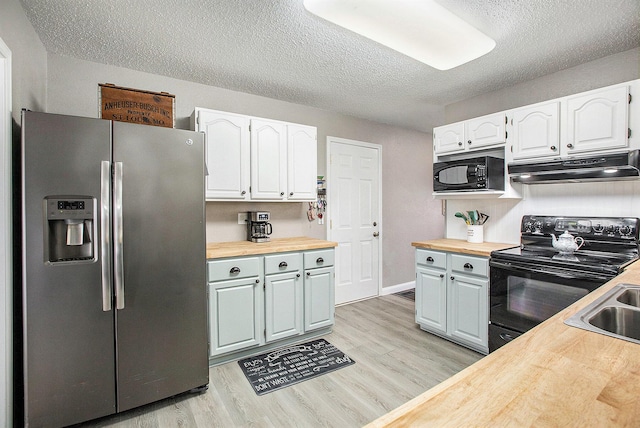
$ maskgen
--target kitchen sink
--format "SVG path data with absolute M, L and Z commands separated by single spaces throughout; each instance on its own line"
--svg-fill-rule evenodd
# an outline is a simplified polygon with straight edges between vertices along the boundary
M 626 284 L 618 284 L 602 296 L 565 321 L 567 325 L 640 344 L 640 285 Z
M 623 304 L 630 305 L 636 307 L 640 307 L 640 287 L 628 289 L 623 292 L 618 296 L 617 300 Z

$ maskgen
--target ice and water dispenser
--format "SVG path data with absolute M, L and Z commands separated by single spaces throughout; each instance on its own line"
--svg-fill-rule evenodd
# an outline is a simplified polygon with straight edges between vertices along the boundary
M 97 210 L 96 199 L 89 196 L 46 196 L 44 200 L 45 229 L 44 238 L 44 262 L 50 264 L 57 263 L 92 262 L 96 260 L 98 243 L 96 238 L 97 228 Z

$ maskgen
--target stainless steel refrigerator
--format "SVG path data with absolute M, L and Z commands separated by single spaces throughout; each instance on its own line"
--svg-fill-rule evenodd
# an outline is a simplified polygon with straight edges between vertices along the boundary
M 204 149 L 202 133 L 88 118 L 24 111 L 22 115 L 22 264 L 24 420 L 26 426 L 58 426 L 69 425 L 123 411 L 187 391 L 205 389 L 208 382 L 204 204 Z

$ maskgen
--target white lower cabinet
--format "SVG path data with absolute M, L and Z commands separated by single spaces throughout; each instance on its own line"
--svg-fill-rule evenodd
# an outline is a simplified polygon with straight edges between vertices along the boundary
M 286 254 L 265 256 L 265 280 L 264 284 L 265 300 L 265 318 L 266 322 L 265 339 L 268 342 L 298 335 L 303 333 L 303 281 L 301 277 L 302 257 L 301 253 L 290 253 Z
M 488 258 L 421 249 L 416 249 L 416 321 L 423 329 L 485 354 L 488 354 L 488 297 L 489 275 Z
M 264 327 L 264 295 L 263 291 L 261 257 L 247 257 L 245 258 L 217 260 L 208 262 L 209 299 L 209 327 L 210 357 L 232 352 L 247 348 L 261 345 L 264 341 L 263 333 Z
M 309 331 L 334 325 L 335 303 L 335 292 L 334 249 L 329 250 L 309 251 L 304 254 L 305 279 L 304 283 L 305 305 L 304 327 L 305 331 Z
M 209 332 L 210 348 L 209 357 L 212 364 L 239 358 L 320 334 L 328 333 L 334 322 L 334 249 L 269 254 L 262 256 L 251 256 L 209 260 L 207 264 L 209 287 Z

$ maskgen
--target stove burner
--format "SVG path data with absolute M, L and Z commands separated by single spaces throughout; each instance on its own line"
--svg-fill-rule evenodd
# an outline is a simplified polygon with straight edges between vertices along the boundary
M 498 259 L 521 263 L 534 264 L 546 267 L 558 267 L 583 271 L 604 272 L 614 275 L 619 273 L 629 264 L 638 259 L 640 219 L 636 218 L 603 218 L 579 217 L 534 216 L 528 215 L 522 217 L 521 228 L 521 246 L 492 252 L 491 257 Z M 574 236 L 584 238 L 584 244 L 581 249 L 569 254 L 560 254 L 552 245 L 552 234 L 557 236 L 565 231 L 569 231 Z M 604 234 L 602 225 L 606 225 Z

